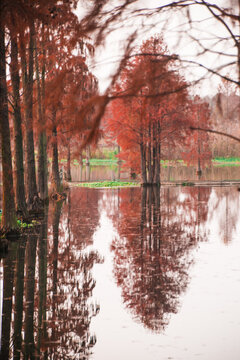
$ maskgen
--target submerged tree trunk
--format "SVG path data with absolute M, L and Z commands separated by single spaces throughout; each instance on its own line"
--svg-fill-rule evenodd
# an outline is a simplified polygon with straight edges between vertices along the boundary
M 11 64 L 10 69 L 11 75 L 11 79 L 13 91 L 13 117 L 14 139 L 14 144 L 15 166 L 16 196 L 16 200 L 17 210 L 26 217 L 27 212 L 27 208 L 25 195 L 24 178 L 23 152 L 22 122 L 20 104 L 20 94 L 19 96 L 20 81 L 18 63 L 18 48 L 16 35 L 15 37 L 11 31 Z
M 12 166 L 12 161 L 10 139 L 10 134 L 8 113 L 7 86 L 6 82 L 5 53 L 5 44 L 4 37 L 5 39 L 4 29 L 1 23 L 1 18 L 0 20 L 0 129 L 1 137 L 2 159 L 2 176 L 3 188 L 2 211 L 2 217 L 1 224 L 2 228 L 9 229 L 13 229 L 17 227 L 17 226 L 14 197 L 13 183 Z

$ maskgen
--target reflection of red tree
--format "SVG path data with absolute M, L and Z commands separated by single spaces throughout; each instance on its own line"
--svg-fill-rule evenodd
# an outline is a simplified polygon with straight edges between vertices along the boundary
M 158 187 L 143 189 L 123 189 L 120 193 L 119 209 L 120 213 L 118 219 L 113 219 L 119 234 L 111 246 L 114 253 L 114 270 L 118 285 L 121 286 L 124 303 L 145 326 L 155 331 L 161 331 L 168 323 L 171 313 L 176 313 L 179 305 L 179 297 L 186 288 L 188 281 L 188 268 L 192 261 L 191 256 L 191 251 L 198 243 L 195 235 L 196 217 L 195 200 L 184 203 L 178 193 L 178 189 L 171 189 L 171 194 L 168 189 L 162 189 L 160 198 L 160 191 Z M 183 210 L 187 203 L 188 207 L 188 213 Z M 191 199 L 191 192 L 186 198 Z M 203 214 L 201 219 L 207 218 Z M 197 200 L 199 196 L 194 194 Z M 138 200 L 142 196 L 142 201 Z
M 89 328 L 92 317 L 98 313 L 99 305 L 89 303 L 89 299 L 92 295 L 92 291 L 95 286 L 95 282 L 91 274 L 91 270 L 94 264 L 101 260 L 96 252 L 83 252 L 87 246 L 92 244 L 92 237 L 97 225 L 99 221 L 98 202 L 100 192 L 80 189 L 71 189 L 67 203 L 63 205 L 61 217 L 56 204 L 52 212 L 52 220 L 53 224 L 52 231 L 49 238 L 49 251 L 50 253 L 48 271 L 48 297 L 47 301 L 48 307 L 47 311 L 48 319 L 48 336 L 45 342 L 44 346 L 49 348 L 50 355 L 62 359 L 78 359 L 87 358 L 91 352 L 91 347 L 95 344 L 96 340 L 90 333 Z

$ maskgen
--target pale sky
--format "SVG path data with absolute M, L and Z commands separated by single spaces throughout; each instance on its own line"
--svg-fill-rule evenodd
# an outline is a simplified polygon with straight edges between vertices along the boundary
M 232 57 L 209 53 L 197 56 L 200 49 L 195 40 L 189 37 L 192 36 L 199 40 L 201 40 L 205 47 L 236 56 L 237 52 L 232 46 L 232 41 L 217 44 L 217 40 L 220 36 L 222 40 L 227 34 L 226 31 L 222 25 L 211 17 L 208 11 L 202 6 L 196 6 L 191 9 L 192 28 L 190 33 L 186 17 L 173 14 L 170 18 L 169 13 L 153 15 L 148 18 L 144 17 L 132 18 L 130 16 L 123 21 L 123 19 L 108 36 L 104 45 L 97 49 L 94 61 L 89 68 L 98 77 L 100 91 L 104 92 L 110 83 L 111 77 L 116 69 L 119 61 L 123 55 L 127 37 L 134 31 L 138 30 L 138 35 L 136 44 L 140 45 L 142 41 L 155 34 L 162 34 L 170 52 L 178 54 L 184 60 L 191 61 L 193 60 L 205 66 L 213 69 L 232 60 Z M 216 93 L 220 79 L 216 76 L 211 76 L 210 79 L 206 80 L 197 86 L 197 91 L 202 95 L 207 95 Z M 206 75 L 209 78 L 207 71 L 200 67 L 186 62 L 184 65 L 185 68 L 184 73 L 187 81 L 192 81 Z M 158 5 L 160 1 L 154 0 L 142 0 L 136 3 L 142 7 L 150 8 Z M 226 68 L 223 71 L 224 75 L 229 72 L 233 76 L 234 69 Z M 220 0 L 215 3 L 220 5 L 223 1 Z M 79 9 L 79 16 L 81 12 Z

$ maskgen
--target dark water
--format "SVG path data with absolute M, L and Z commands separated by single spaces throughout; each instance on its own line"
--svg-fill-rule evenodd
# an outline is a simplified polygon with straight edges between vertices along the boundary
M 240 358 L 240 235 L 240 193 L 234 188 L 162 187 L 161 190 L 136 188 L 99 190 L 93 189 L 72 188 L 65 202 L 51 203 L 46 212 L 45 221 L 20 240 L 10 244 L 7 256 L 1 260 L 0 289 L 2 308 L 1 334 L 3 359 L 32 358 L 48 359 L 139 360 L 173 359 L 236 360 Z

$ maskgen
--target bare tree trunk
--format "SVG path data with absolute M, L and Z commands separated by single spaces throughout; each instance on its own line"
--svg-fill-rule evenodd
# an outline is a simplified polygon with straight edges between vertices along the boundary
M 160 163 L 161 159 L 160 148 L 161 145 L 160 140 L 161 142 L 160 136 L 161 132 L 160 125 L 161 124 L 157 123 L 156 128 L 156 134 L 157 134 L 155 138 L 156 146 L 155 144 L 156 150 L 155 159 L 156 157 L 155 164 L 155 175 L 154 184 L 155 182 L 158 186 L 160 183 Z
M 11 64 L 10 69 L 11 75 L 11 79 L 13 91 L 13 117 L 14 139 L 14 144 L 15 166 L 15 170 L 16 178 L 15 176 L 16 186 L 16 203 L 18 211 L 25 216 L 27 215 L 27 208 L 25 195 L 24 178 L 23 152 L 22 122 L 20 104 L 20 94 L 19 96 L 20 81 L 18 63 L 18 51 L 17 38 L 11 31 Z
M 24 98 L 25 116 L 26 138 L 26 147 L 27 155 L 26 153 L 27 167 L 27 177 L 28 205 L 31 209 L 37 195 L 36 175 L 35 164 L 34 144 L 33 131 L 33 70 L 34 36 L 34 22 L 30 26 L 29 54 L 28 67 L 27 71 L 26 51 L 22 33 L 21 40 L 21 58 L 22 68 L 23 86 Z
M 59 192 L 60 188 L 60 178 L 59 173 L 58 154 L 58 150 L 57 133 L 57 129 L 55 125 L 52 131 L 53 138 L 54 137 L 52 145 L 52 175 L 53 187 L 55 192 Z M 55 119 L 56 115 L 56 113 L 54 110 L 53 112 L 53 116 Z
M 89 165 L 90 163 L 90 155 L 91 157 L 90 152 L 90 147 L 91 146 L 87 145 L 86 150 L 86 163 L 84 164 Z
M 47 156 L 47 139 L 45 127 L 45 109 L 44 105 L 45 95 L 45 52 L 43 48 L 43 57 L 42 78 L 40 81 L 40 74 L 37 53 L 37 49 L 35 45 L 36 51 L 36 71 L 37 87 L 38 109 L 39 136 L 38 141 L 38 189 L 40 197 L 43 200 L 47 199 L 48 195 L 48 179 Z M 44 33 L 44 27 L 43 30 Z M 42 84 L 41 82 L 42 79 Z
M 147 179 L 146 164 L 146 148 L 144 144 L 142 142 L 140 145 L 141 161 L 141 171 L 142 179 L 142 183 L 145 184 L 147 183 Z
M 3 188 L 2 211 L 2 217 L 1 224 L 2 228 L 9 229 L 13 229 L 17 227 L 17 226 L 14 197 L 13 184 L 12 165 L 12 161 L 10 139 L 10 134 L 8 114 L 7 86 L 6 82 L 5 53 L 5 44 L 4 37 L 5 39 L 4 29 L 1 23 L 1 18 L 0 20 L 0 129 L 1 137 L 2 159 L 2 174 Z
M 70 139 L 68 139 L 67 150 L 67 176 L 66 174 L 67 181 L 71 181 L 71 154 L 70 143 Z

